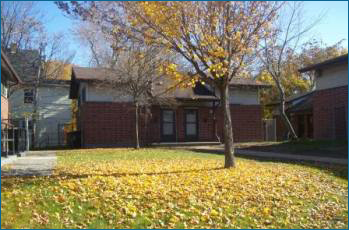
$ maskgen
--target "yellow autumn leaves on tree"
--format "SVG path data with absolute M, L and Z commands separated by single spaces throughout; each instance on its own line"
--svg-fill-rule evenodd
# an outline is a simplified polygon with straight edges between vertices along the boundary
M 238 70 L 244 62 L 242 57 L 247 54 L 251 54 L 258 44 L 259 40 L 265 36 L 268 32 L 270 27 L 270 22 L 275 15 L 276 5 L 260 2 L 244 3 L 236 2 L 153 2 L 125 2 L 121 4 L 128 16 L 128 19 L 134 27 L 130 33 L 134 36 L 140 36 L 146 39 L 147 43 L 161 44 L 181 54 L 186 59 L 194 65 L 194 69 L 199 69 L 214 78 L 227 77 L 234 69 Z M 182 77 L 191 77 L 184 74 Z

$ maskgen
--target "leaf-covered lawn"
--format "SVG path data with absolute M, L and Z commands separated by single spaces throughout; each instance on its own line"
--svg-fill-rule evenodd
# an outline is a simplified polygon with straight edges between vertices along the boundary
M 144 149 L 138 151 L 130 149 L 96 149 L 86 150 L 63 151 L 59 153 L 58 164 L 54 176 L 37 178 L 1 178 L 1 228 L 8 228 L 348 228 L 348 180 L 334 175 L 346 175 L 347 168 L 338 166 L 329 168 L 325 167 L 300 165 L 289 163 L 262 162 L 238 158 L 238 166 L 234 169 L 221 169 L 224 163 L 222 155 L 196 153 L 182 150 Z

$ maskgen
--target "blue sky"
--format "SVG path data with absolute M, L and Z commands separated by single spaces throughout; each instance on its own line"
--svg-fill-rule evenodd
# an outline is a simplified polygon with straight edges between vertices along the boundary
M 342 39 L 346 39 L 346 41 L 342 44 L 348 48 L 348 1 L 306 1 L 304 4 L 305 18 L 311 20 L 317 17 L 321 14 L 325 13 L 325 16 L 307 36 L 304 40 L 307 40 L 313 38 L 320 38 L 328 45 L 334 44 Z M 77 51 L 73 62 L 78 65 L 87 66 L 89 51 L 83 47 L 71 36 L 69 32 L 76 22 L 64 16 L 62 12 L 57 8 L 53 2 L 47 1 L 38 2 L 38 7 L 49 15 L 47 22 L 47 30 L 50 32 L 65 32 L 70 43 L 69 49 Z

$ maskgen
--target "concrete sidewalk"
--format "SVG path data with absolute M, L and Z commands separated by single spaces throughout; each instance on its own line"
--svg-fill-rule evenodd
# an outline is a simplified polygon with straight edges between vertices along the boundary
M 335 164 L 344 165 L 348 165 L 348 159 L 342 158 L 337 158 L 317 156 L 298 155 L 294 154 L 289 154 L 269 152 L 255 151 L 250 150 L 236 149 L 236 152 L 235 152 L 237 156 L 252 156 L 269 159 L 282 159 L 287 160 L 304 161 L 317 162 Z M 216 152 L 223 154 L 224 152 L 224 146 L 222 145 L 217 145 L 213 146 L 198 146 L 174 147 L 177 148 L 181 148 L 211 153 L 218 153 Z
M 283 159 L 301 161 L 306 161 L 317 162 L 328 163 L 333 164 L 348 165 L 348 160 L 346 159 L 326 157 L 314 156 L 297 155 L 293 154 L 276 153 L 270 152 L 263 152 L 257 151 L 245 150 L 237 149 L 236 154 L 237 156 L 241 155 L 242 156 L 250 156 L 263 157 L 270 158 Z
M 46 176 L 51 175 L 54 167 L 55 167 L 57 159 L 55 151 L 30 151 L 26 153 L 26 156 L 18 158 L 15 161 L 8 164 L 2 165 L 1 170 L 1 176 Z

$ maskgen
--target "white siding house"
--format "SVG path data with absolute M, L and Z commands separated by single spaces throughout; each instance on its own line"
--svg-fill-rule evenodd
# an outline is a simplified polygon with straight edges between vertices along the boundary
M 37 146 L 42 148 L 60 146 L 64 144 L 63 129 L 63 125 L 69 123 L 71 119 L 71 99 L 69 99 L 69 82 L 56 84 L 45 84 L 38 89 L 38 109 L 37 132 L 36 134 Z M 24 93 L 30 91 L 31 87 L 29 86 L 25 88 L 17 90 L 10 96 L 10 102 L 11 106 L 10 110 L 12 115 L 12 119 L 20 120 L 20 125 L 24 127 L 24 117 L 28 114 L 33 114 L 33 103 L 30 103 L 30 98 L 28 101 L 28 96 Z

